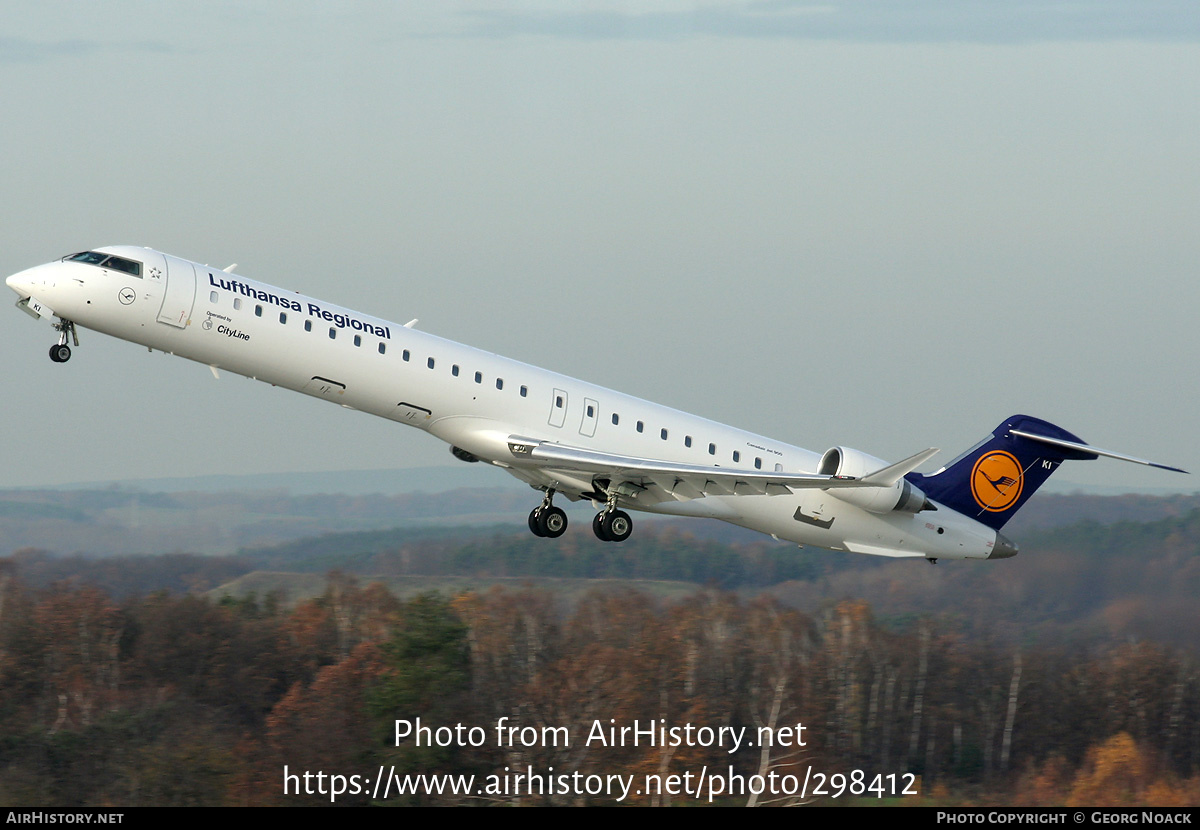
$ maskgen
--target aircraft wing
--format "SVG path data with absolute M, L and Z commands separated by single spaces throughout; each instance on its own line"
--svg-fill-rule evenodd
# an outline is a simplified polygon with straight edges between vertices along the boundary
M 550 471 L 584 474 L 591 479 L 609 479 L 610 485 L 625 483 L 646 491 L 659 500 L 671 499 L 681 501 L 712 495 L 781 495 L 805 488 L 829 489 L 834 488 L 890 487 L 939 451 L 932 448 L 859 478 L 842 476 L 748 470 L 690 464 L 608 453 L 511 435 L 508 440 L 509 449 L 517 462 Z

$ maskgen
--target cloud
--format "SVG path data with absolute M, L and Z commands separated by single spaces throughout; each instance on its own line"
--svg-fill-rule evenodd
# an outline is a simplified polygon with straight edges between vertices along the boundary
M 672 40 L 696 37 L 802 39 L 877 42 L 1012 42 L 1145 40 L 1190 42 L 1200 39 L 1200 5 L 1191 0 L 1147 0 L 1135 4 L 1118 0 L 1028 0 L 1024 2 L 996 2 L 992 0 L 840 0 L 820 4 L 798 0 L 754 0 L 736 5 L 699 4 L 690 9 L 635 12 L 601 9 L 577 11 L 481 10 L 465 12 L 467 23 L 460 35 L 491 38 L 531 35 L 580 40 Z
M 0 63 L 37 63 L 69 58 L 83 57 L 103 51 L 130 52 L 170 52 L 170 47 L 163 43 L 152 41 L 122 42 L 102 42 L 91 40 L 74 39 L 51 42 L 42 42 L 13 37 L 0 37 Z

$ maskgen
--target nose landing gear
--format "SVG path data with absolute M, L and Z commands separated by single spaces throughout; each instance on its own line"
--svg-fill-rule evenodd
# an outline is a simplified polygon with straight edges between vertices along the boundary
M 49 353 L 50 359 L 56 363 L 66 363 L 70 358 L 72 353 L 68 341 L 69 336 L 76 347 L 80 346 L 74 322 L 60 318 L 58 323 L 53 324 L 54 329 L 60 333 L 58 342 L 50 348 Z

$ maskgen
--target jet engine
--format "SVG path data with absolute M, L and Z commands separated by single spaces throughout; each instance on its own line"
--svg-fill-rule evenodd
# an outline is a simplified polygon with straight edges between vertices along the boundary
M 894 511 L 914 513 L 933 508 L 923 491 L 902 477 L 891 486 L 851 488 L 831 488 L 827 492 L 842 500 L 874 513 L 886 513 Z M 833 447 L 824 453 L 818 467 L 818 474 L 830 476 L 861 478 L 889 466 L 887 462 L 854 449 L 843 447 Z

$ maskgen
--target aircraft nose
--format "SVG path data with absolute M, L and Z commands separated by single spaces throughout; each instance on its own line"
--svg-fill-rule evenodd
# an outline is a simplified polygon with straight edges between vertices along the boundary
M 38 282 L 32 274 L 32 268 L 9 276 L 6 280 L 6 285 L 22 298 L 32 296 L 33 290 L 33 286 Z
M 8 277 L 6 280 L 6 285 L 19 295 L 23 297 L 30 296 L 31 293 L 27 282 L 22 278 L 22 274 L 18 273 Z

